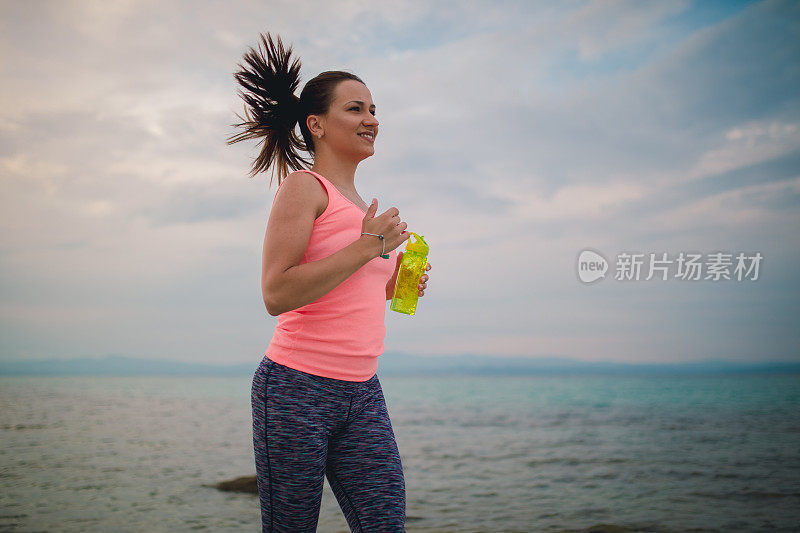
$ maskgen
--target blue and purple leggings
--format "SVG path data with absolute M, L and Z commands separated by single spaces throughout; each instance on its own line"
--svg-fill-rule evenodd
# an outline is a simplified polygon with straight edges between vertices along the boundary
M 405 485 L 401 462 L 377 373 L 365 382 L 344 381 L 302 372 L 274 362 L 265 356 L 254 374 L 252 389 L 253 438 L 263 532 L 315 532 L 318 521 L 325 475 L 353 532 L 403 532 L 405 520 Z

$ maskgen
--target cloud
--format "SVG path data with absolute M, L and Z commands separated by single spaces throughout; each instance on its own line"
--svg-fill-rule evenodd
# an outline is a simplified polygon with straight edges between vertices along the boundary
M 567 33 L 576 36 L 578 56 L 581 61 L 594 61 L 623 46 L 641 46 L 642 42 L 657 36 L 659 32 L 659 24 L 663 19 L 686 10 L 689 6 L 689 2 L 664 2 L 650 3 L 630 1 L 600 0 L 588 3 L 565 16 L 563 30 Z
M 734 127 L 724 133 L 725 141 L 720 147 L 712 149 L 701 155 L 699 159 L 691 170 L 687 174 L 687 179 L 695 179 L 718 174 L 778 158 L 800 147 L 800 130 L 797 123 L 788 123 L 777 120 L 772 121 L 754 121 Z
M 642 194 L 641 187 L 635 183 L 613 183 L 600 185 L 571 185 L 559 188 L 552 197 L 546 198 L 537 193 L 522 194 L 512 188 L 502 189 L 511 198 L 515 200 L 514 214 L 521 220 L 536 220 L 540 219 L 553 220 L 582 220 L 604 218 L 611 212 L 618 209 L 630 200 L 639 198 Z
M 5 331 L 17 332 L 0 356 L 102 354 L 126 346 L 138 354 L 211 361 L 223 356 L 246 360 L 265 349 L 275 320 L 266 316 L 259 294 L 261 243 L 274 192 L 265 174 L 248 181 L 246 174 L 259 146 L 225 144 L 242 104 L 232 74 L 243 54 L 265 30 L 280 34 L 302 59 L 303 83 L 322 70 L 345 68 L 365 78 L 376 102 L 381 128 L 375 155 L 359 166 L 356 185 L 363 198 L 379 197 L 381 207 L 397 206 L 404 220 L 431 243 L 432 280 L 417 317 L 410 321 L 388 314 L 387 350 L 453 353 L 461 350 L 516 355 L 544 353 L 585 358 L 671 360 L 678 339 L 684 358 L 701 358 L 716 350 L 744 357 L 763 339 L 765 351 L 779 357 L 800 338 L 778 325 L 796 310 L 789 302 L 764 311 L 764 322 L 747 330 L 741 327 L 749 305 L 782 294 L 800 296 L 788 273 L 795 271 L 800 137 L 798 5 L 790 1 L 713 5 L 689 2 L 435 3 L 412 1 L 389 4 L 354 2 L 114 2 L 5 3 L 0 7 L 3 101 L 0 111 L 0 280 Z M 586 245 L 608 252 L 629 248 L 727 246 L 764 250 L 777 277 L 766 276 L 733 311 L 729 302 L 742 287 L 657 286 L 579 285 L 573 272 L 575 254 Z M 703 318 L 687 309 L 689 297 L 702 291 L 707 309 L 722 312 L 721 319 Z M 50 329 L 47 318 L 69 319 L 69 327 Z M 310 32 L 308 20 L 326 21 Z

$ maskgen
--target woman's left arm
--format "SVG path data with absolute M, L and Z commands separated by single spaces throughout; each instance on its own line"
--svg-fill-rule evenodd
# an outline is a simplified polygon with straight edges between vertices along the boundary
M 386 300 L 392 300 L 394 289 L 399 269 L 402 259 L 403 252 L 402 251 L 397 254 L 397 260 L 394 273 L 387 283 L 386 288 Z M 424 291 L 427 286 L 427 282 L 429 278 L 428 274 L 423 274 L 420 279 L 419 287 L 419 297 L 424 296 Z M 428 262 L 425 270 L 428 271 L 432 268 L 431 264 Z

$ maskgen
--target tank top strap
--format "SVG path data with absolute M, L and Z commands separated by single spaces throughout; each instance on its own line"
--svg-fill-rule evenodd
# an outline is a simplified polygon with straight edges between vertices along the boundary
M 317 178 L 326 190 L 328 194 L 329 202 L 333 192 L 335 192 L 334 196 L 341 194 L 329 180 L 320 174 L 310 170 L 306 169 L 300 169 L 299 172 L 306 172 L 311 174 Z
M 295 172 L 306 172 L 316 177 L 326 190 L 329 204 L 332 202 L 336 204 L 341 203 L 343 196 L 328 179 L 318 173 L 307 169 L 300 169 Z M 278 186 L 272 204 L 274 205 L 275 200 L 277 197 L 278 191 L 285 181 L 285 177 Z

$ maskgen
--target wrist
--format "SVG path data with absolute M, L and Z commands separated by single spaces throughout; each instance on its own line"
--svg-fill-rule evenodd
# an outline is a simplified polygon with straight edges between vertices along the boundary
M 382 240 L 372 235 L 362 234 L 357 242 L 361 243 L 361 249 L 363 253 L 365 260 L 368 261 L 380 256 L 383 244 Z
M 389 259 L 390 255 L 386 253 L 386 242 L 384 234 L 377 234 L 366 232 L 362 232 L 360 236 L 369 235 L 378 238 L 381 242 L 381 253 L 378 255 L 384 259 Z

